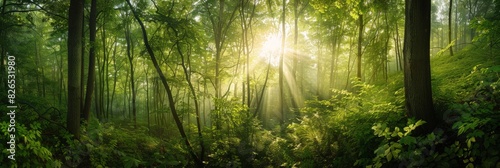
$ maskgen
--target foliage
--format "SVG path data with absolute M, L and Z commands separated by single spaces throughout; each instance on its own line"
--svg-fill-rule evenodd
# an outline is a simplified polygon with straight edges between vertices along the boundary
M 62 163 L 59 159 L 55 158 L 49 147 L 43 144 L 42 137 L 42 131 L 39 123 L 35 122 L 27 126 L 23 124 L 16 123 L 15 128 L 15 153 L 14 157 L 16 161 L 11 160 L 7 157 L 12 154 L 7 150 L 2 150 L 0 156 L 2 159 L 2 163 L 5 164 L 10 163 L 11 167 L 28 167 L 32 166 L 51 167 L 61 167 Z M 1 135 L 0 141 L 5 142 L 11 141 L 11 139 L 6 139 L 10 137 L 10 133 L 8 131 L 9 123 L 5 122 L 0 122 Z M 7 144 L 4 144 L 5 149 L 9 149 L 11 145 Z M 28 160 L 30 162 L 22 162 Z
M 60 128 L 61 127 L 58 123 L 61 119 L 61 112 L 56 108 L 51 106 L 47 101 L 34 96 L 19 94 L 17 98 L 17 108 L 13 109 L 6 108 L 7 104 L 2 104 L 2 111 L 8 112 L 14 110 L 15 110 L 14 124 L 10 123 L 11 119 L 9 115 L 4 115 L 0 117 L 0 121 L 1 134 L 0 141 L 5 142 L 11 141 L 11 132 L 15 137 L 15 162 L 7 158 L 11 153 L 7 150 L 3 150 L 0 154 L 2 158 L 2 163 L 9 163 L 13 167 L 27 167 L 31 166 L 38 167 L 62 167 L 62 160 L 59 156 L 61 148 L 64 144 L 65 140 L 70 137 L 65 130 Z M 3 146 L 7 149 L 11 147 L 10 144 L 5 143 Z M 30 162 L 20 162 L 24 160 L 30 160 Z
M 246 162 L 245 159 L 249 159 L 253 157 L 253 153 L 254 149 L 250 143 L 251 134 L 260 129 L 256 123 L 257 121 L 252 118 L 246 106 L 242 105 L 238 100 L 228 100 L 220 99 L 216 100 L 218 108 L 212 111 L 214 126 L 213 128 L 206 130 L 207 134 L 203 136 L 208 138 L 205 142 L 211 147 L 208 156 L 208 165 L 216 167 L 237 167 Z M 217 122 L 222 123 L 217 126 Z
M 333 90 L 333 96 L 327 100 L 317 100 L 309 101 L 307 107 L 301 109 L 302 118 L 301 116 L 297 122 L 291 123 L 287 128 L 288 133 L 285 140 L 277 139 L 275 143 L 280 144 L 281 150 L 286 154 L 276 155 L 283 157 L 276 159 L 290 165 L 295 165 L 303 167 L 316 167 L 320 166 L 335 167 L 350 167 L 356 165 L 365 165 L 373 156 L 373 152 L 374 148 L 379 142 L 370 130 L 373 121 L 382 121 L 388 123 L 394 124 L 402 118 L 402 106 L 381 98 L 390 95 L 386 88 L 377 88 L 372 85 L 357 83 L 356 85 L 361 88 L 358 94 L 346 91 L 338 90 Z
M 401 127 L 395 127 L 392 129 L 384 123 L 378 123 L 373 126 L 374 134 L 384 139 L 375 152 L 377 156 L 373 160 L 371 167 L 389 166 L 420 167 L 490 167 L 499 166 L 500 159 L 498 156 L 499 143 L 498 145 L 499 136 L 498 131 L 500 118 L 499 114 L 500 108 L 499 86 L 500 80 L 499 66 L 489 63 L 487 64 L 474 66 L 469 73 L 457 78 L 447 78 L 456 81 L 445 85 L 436 85 L 440 89 L 445 89 L 449 91 L 454 91 L 453 94 L 446 94 L 438 92 L 439 114 L 442 114 L 443 124 L 437 129 L 426 135 L 417 136 L 410 133 L 416 127 L 423 123 L 409 120 L 407 125 L 401 131 Z M 460 64 L 464 61 L 468 61 L 470 66 L 471 59 L 466 59 L 453 62 Z M 437 74 L 440 75 L 452 75 L 450 74 Z
M 93 119 L 84 130 L 80 141 L 76 141 L 70 142 L 70 147 L 66 152 L 66 159 L 78 164 L 89 164 L 90 167 L 105 167 L 109 166 L 128 167 L 162 167 L 177 166 L 188 163 L 186 159 L 188 154 L 183 148 L 181 141 L 169 141 L 161 140 L 147 134 L 147 129 L 143 127 L 134 130 L 132 125 L 128 128 L 115 128 L 114 124 L 108 123 L 101 123 Z

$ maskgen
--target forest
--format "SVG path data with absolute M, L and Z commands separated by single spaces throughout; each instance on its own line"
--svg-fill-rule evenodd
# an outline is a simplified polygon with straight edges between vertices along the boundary
M 338 167 L 485 167 L 500 168 L 500 0 L 0 0 L 0 136 L 0 167 Z

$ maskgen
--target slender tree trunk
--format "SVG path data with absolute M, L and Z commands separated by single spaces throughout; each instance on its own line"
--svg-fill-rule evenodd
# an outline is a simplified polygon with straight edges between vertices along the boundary
M 352 38 L 350 38 L 350 40 L 349 45 L 350 43 L 349 49 L 348 60 L 347 73 L 345 89 L 347 90 L 349 87 L 349 85 L 351 70 L 352 67 L 354 67 L 354 62 L 351 68 L 352 53 L 354 43 L 354 39 Z
M 286 33 L 285 26 L 286 0 L 283 0 L 282 3 L 282 24 L 281 22 L 282 28 L 282 32 L 281 51 L 279 65 L 279 78 L 280 98 L 279 100 L 280 104 L 280 109 L 281 117 L 280 124 L 282 127 L 281 131 L 284 131 L 284 127 L 285 115 L 284 88 L 284 67 L 285 47 L 285 43 Z
M 95 86 L 95 96 L 94 101 L 95 113 L 96 117 L 100 120 L 102 119 L 100 115 L 100 110 L 99 106 L 100 108 L 99 100 L 101 92 L 100 91 L 100 87 L 98 87 L 99 85 L 99 80 L 95 80 L 94 84 Z M 99 62 L 98 60 L 97 62 Z
M 323 55 L 322 51 L 323 46 L 322 41 L 323 40 L 321 36 L 322 32 L 321 33 L 322 26 L 321 28 L 321 23 L 323 19 L 323 14 L 320 14 L 320 18 L 318 23 L 317 32 L 318 34 L 319 32 L 320 36 L 318 39 L 318 44 L 317 46 L 318 54 L 316 62 L 317 66 L 316 77 L 316 95 L 317 95 L 319 99 L 323 99 L 322 92 L 322 80 L 323 82 L 322 75 L 322 60 Z
M 246 67 L 246 74 L 247 90 L 246 95 L 247 93 L 247 107 L 250 108 L 251 106 L 251 94 L 250 75 L 250 68 L 249 70 L 250 64 L 250 51 L 248 41 L 249 43 L 248 36 L 248 27 L 251 27 L 252 20 L 253 16 L 253 12 L 251 16 L 250 15 L 250 19 L 249 23 L 244 25 L 244 27 L 245 27 L 243 32 L 244 36 L 244 51 L 246 59 L 247 64 Z M 244 22 L 246 22 L 245 20 Z
M 418 132 L 423 133 L 432 131 L 436 123 L 436 118 L 434 112 L 432 97 L 430 64 L 430 36 L 431 0 L 406 0 L 406 7 L 405 11 L 406 17 L 405 25 L 404 48 L 404 56 L 405 62 L 404 75 L 405 91 L 406 109 L 409 116 L 414 117 L 419 120 L 423 120 L 427 122 Z
M 35 65 L 37 68 L 37 72 L 35 72 L 36 79 L 37 91 L 37 96 L 42 96 L 41 90 L 40 73 L 38 72 L 38 68 L 40 67 L 39 50 L 38 48 L 37 41 L 39 39 L 35 38 L 34 46 L 35 48 L 35 62 L 34 60 Z
M 95 54 L 96 25 L 97 16 L 96 5 L 96 0 L 92 0 L 91 3 L 90 15 L 89 24 L 89 41 L 90 45 L 89 54 L 89 60 L 88 75 L 86 92 L 85 101 L 83 109 L 83 119 L 84 121 L 88 121 L 90 116 L 90 109 L 92 100 L 92 96 L 94 88 L 95 74 Z
M 218 21 L 213 23 L 212 22 L 214 28 L 216 53 L 215 58 L 216 63 L 215 68 L 215 94 L 216 99 L 220 99 L 221 97 L 221 80 L 220 73 L 221 69 L 220 65 L 221 61 L 222 50 L 223 32 L 223 22 L 222 22 L 224 13 L 223 15 L 225 1 L 223 0 L 219 0 L 219 2 Z M 217 124 L 216 128 L 220 128 L 220 124 Z M 217 107 L 219 105 L 216 105 L 216 109 Z
M 395 26 L 396 30 L 396 40 L 395 38 L 397 46 L 397 48 L 396 46 L 398 60 L 397 63 L 397 67 L 399 67 L 399 70 L 403 70 L 403 62 L 401 46 L 400 38 L 399 33 L 399 27 L 397 22 Z
M 98 119 L 102 121 L 103 117 L 101 115 L 101 109 L 102 104 L 100 100 L 102 96 L 100 95 L 104 93 L 101 87 L 100 88 L 102 80 L 101 76 L 103 75 L 102 70 L 101 62 L 102 60 L 98 57 L 96 57 L 97 68 L 98 72 L 96 75 L 96 78 L 94 84 L 95 84 L 94 89 L 95 94 L 94 99 L 95 113 Z
M 384 74 L 383 72 L 385 81 L 386 83 L 388 80 L 389 62 L 388 64 L 389 50 L 389 42 L 391 38 L 391 35 L 389 21 L 388 17 L 389 13 L 387 10 L 384 14 L 385 18 L 386 30 L 389 31 L 385 33 L 386 37 L 384 47 L 384 54 L 383 58 Z
M 449 15 L 448 26 L 448 36 L 449 44 L 452 46 L 450 46 L 449 50 L 450 52 L 450 56 L 453 56 L 453 45 L 450 44 L 452 44 L 452 12 L 453 0 L 450 0 L 449 5 L 449 13 L 448 17 Z
M 107 57 L 104 53 L 101 67 L 99 69 L 101 73 L 100 78 L 99 86 L 100 90 L 101 94 L 100 92 L 99 102 L 100 106 L 99 105 L 100 110 L 100 114 L 103 120 L 104 118 L 105 120 L 105 108 L 106 110 L 105 104 L 106 106 L 104 99 L 105 101 L 105 92 L 106 78 L 108 75 L 106 71 L 106 67 L 108 63 Z
M 85 65 L 85 57 L 83 56 L 85 53 L 85 49 L 86 45 L 85 40 L 85 33 L 84 35 L 85 29 L 85 20 L 86 19 L 82 20 L 82 35 L 81 33 L 82 38 L 81 59 L 81 64 L 80 69 L 81 73 L 80 78 L 80 87 L 81 85 L 80 92 L 81 99 L 80 104 L 80 114 L 83 109 L 84 103 L 84 91 L 85 83 L 84 85 L 85 79 L 84 77 L 85 75 L 84 69 Z M 83 14 L 84 16 L 85 18 L 85 14 Z
M 131 50 L 133 50 L 132 45 L 132 41 L 130 35 L 131 35 L 130 30 L 130 23 L 126 23 L 125 29 L 126 33 L 125 35 L 127 43 L 127 56 L 129 61 L 130 67 L 130 76 L 131 102 L 132 116 L 134 124 L 134 127 L 137 127 L 136 116 L 136 90 L 135 86 L 134 69 L 134 57 L 131 53 Z
M 299 0 L 294 0 L 294 42 L 293 47 L 294 45 L 293 58 L 293 62 L 292 75 L 294 79 L 295 81 L 297 76 L 298 57 L 298 29 L 299 31 L 298 25 L 298 21 L 299 17 L 298 8 Z
M 207 84 L 207 83 L 205 80 L 203 83 L 203 94 L 204 92 L 203 96 L 204 94 L 203 99 L 203 122 L 206 127 L 207 122 L 206 119 L 206 95 L 208 95 Z M 204 63 L 206 64 L 206 62 L 204 59 Z M 210 108 L 210 104 L 209 102 L 209 106 Z M 205 73 L 206 75 L 206 72 Z
M 149 104 L 150 106 L 149 95 L 149 84 L 148 69 L 145 67 L 148 67 L 144 65 L 145 69 L 144 68 L 146 80 L 146 109 L 147 117 L 148 129 L 150 129 L 150 108 Z
M 62 105 L 63 103 L 63 95 L 65 95 L 64 83 L 63 66 L 64 66 L 63 63 L 63 56 L 60 56 L 59 65 L 59 105 Z
M 336 76 L 337 77 L 334 72 L 335 72 L 337 59 L 337 55 L 336 53 L 337 47 L 337 43 L 336 45 L 338 39 L 339 38 L 335 37 L 334 38 L 332 41 L 332 54 L 331 59 L 330 74 L 329 87 L 331 90 L 334 86 Z
M 357 61 L 357 77 L 359 81 L 362 81 L 361 64 L 362 66 L 362 44 L 364 31 L 363 14 L 360 14 L 358 20 L 359 24 L 358 28 L 359 28 L 358 36 Z
M 79 139 L 80 135 L 80 121 L 81 103 L 82 99 L 81 94 L 81 74 L 82 50 L 83 18 L 83 7 L 84 1 L 76 0 L 71 0 L 70 3 L 68 25 L 69 25 L 68 30 L 68 103 L 67 124 L 67 128 L 69 132 L 73 135 L 75 139 Z
M 110 64 L 109 57 L 109 53 L 112 51 L 108 52 L 107 51 L 107 45 L 106 28 L 106 13 L 104 13 L 103 21 L 102 26 L 102 34 L 101 32 L 102 40 L 103 56 L 106 64 L 104 68 L 105 73 L 106 75 L 105 76 L 106 96 L 106 110 L 104 110 L 104 117 L 105 119 L 109 119 L 109 114 L 112 108 L 110 99 L 111 99 L 110 93 L 109 82 L 109 64 Z M 109 50 L 113 49 L 114 51 L 112 52 L 116 52 L 116 47 L 111 46 Z M 115 40 L 116 42 L 116 37 Z
M 110 113 L 112 118 L 113 116 L 113 112 L 114 99 L 116 91 L 117 79 L 117 75 L 118 71 L 116 59 L 116 51 L 117 46 L 116 41 L 116 37 L 115 39 L 114 48 L 112 58 L 113 56 L 112 60 L 114 72 L 113 77 L 113 87 L 111 95 L 110 106 L 111 104 Z
M 270 60 L 269 60 L 266 72 L 266 75 L 264 83 L 261 90 L 260 96 L 258 98 L 258 102 L 255 110 L 252 117 L 255 118 L 260 110 L 260 108 L 262 105 L 262 101 L 264 96 L 263 96 L 268 82 L 269 76 L 271 65 L 271 64 Z
M 454 44 L 458 44 L 459 39 L 458 36 L 458 30 L 459 32 L 458 23 L 458 0 L 456 0 L 455 3 L 455 15 L 454 30 L 454 38 L 456 41 L 456 43 Z M 455 50 L 456 51 L 460 50 L 459 49 L 459 46 L 460 45 L 456 45 Z
M 289 84 L 289 93 L 291 93 L 292 104 L 292 108 L 294 109 L 298 109 L 300 105 L 299 104 L 297 99 L 299 99 L 302 95 L 302 89 L 297 87 L 298 75 L 298 59 L 299 55 L 298 48 L 298 37 L 299 31 L 298 22 L 300 14 L 299 7 L 299 0 L 294 0 L 294 38 L 293 47 L 292 66 L 291 70 L 292 78 L 290 78 L 294 81 L 291 81 L 292 85 Z M 297 113 L 300 111 L 298 110 L 294 110 L 296 111 L 295 115 L 297 116 L 301 114 Z

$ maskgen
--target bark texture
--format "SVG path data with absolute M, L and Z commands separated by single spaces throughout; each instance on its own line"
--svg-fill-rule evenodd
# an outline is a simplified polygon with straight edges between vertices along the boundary
M 430 38 L 431 0 L 406 0 L 405 17 L 405 24 L 404 47 L 404 75 L 405 91 L 406 109 L 409 117 L 414 117 L 418 120 L 423 120 L 427 122 L 418 132 L 423 133 L 432 130 L 436 124 L 436 118 L 434 112 L 432 97 L 430 64 Z
M 71 0 L 70 3 L 68 23 L 68 57 L 68 99 L 67 128 L 69 132 L 73 135 L 75 139 L 79 139 L 80 135 L 79 131 L 80 129 L 80 117 L 82 97 L 81 92 L 81 75 L 82 49 L 83 17 L 83 7 L 84 1 L 78 0 Z

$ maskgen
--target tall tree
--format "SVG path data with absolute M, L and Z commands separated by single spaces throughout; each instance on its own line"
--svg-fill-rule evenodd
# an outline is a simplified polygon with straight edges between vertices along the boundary
M 280 104 L 280 108 L 281 118 L 280 123 L 281 121 L 282 130 L 283 130 L 285 118 L 284 92 L 284 67 L 285 47 L 285 40 L 286 36 L 285 23 L 286 4 L 286 0 L 282 0 L 282 21 L 281 25 L 282 27 L 282 32 L 281 51 L 279 63 L 279 80 L 280 98 L 279 100 Z
M 359 2 L 358 21 L 358 35 L 357 60 L 357 77 L 361 82 L 362 76 L 361 70 L 362 60 L 362 45 L 364 30 L 363 14 L 362 12 L 363 0 L 360 1 L 362 2 Z
M 450 0 L 449 5 L 449 13 L 448 18 L 449 16 L 448 25 L 448 37 L 450 48 L 449 46 L 450 56 L 453 56 L 452 38 L 452 12 L 453 0 Z
M 405 13 L 405 23 L 404 46 L 404 79 L 405 91 L 406 109 L 409 116 L 426 121 L 428 123 L 421 127 L 421 132 L 430 131 L 436 124 L 436 119 L 433 106 L 431 84 L 430 61 L 430 44 L 431 0 L 406 0 Z
M 218 10 L 216 13 L 211 11 L 211 5 L 207 2 L 205 5 L 206 10 L 208 13 L 214 36 L 213 36 L 215 44 L 216 53 L 215 54 L 215 89 L 216 91 L 215 96 L 217 99 L 222 97 L 221 71 L 223 69 L 221 65 L 222 59 L 226 46 L 226 40 L 228 32 L 229 32 L 230 26 L 236 18 L 235 15 L 238 8 L 239 3 L 234 6 L 232 8 L 226 9 L 226 7 L 231 7 L 227 4 L 225 0 L 218 0 Z
M 209 18 L 211 28 L 213 33 L 213 37 L 215 49 L 215 74 L 214 78 L 215 98 L 217 101 L 223 97 L 222 90 L 222 76 L 224 69 L 221 63 L 224 59 L 222 58 L 227 47 L 227 38 L 230 32 L 231 25 L 236 18 L 236 13 L 239 9 L 240 1 L 233 1 L 237 4 L 230 5 L 230 2 L 226 2 L 225 0 L 215 0 L 219 2 L 207 1 L 204 4 L 204 9 L 207 13 Z M 216 113 L 214 116 L 216 130 L 221 128 L 220 114 Z M 219 109 L 219 104 L 215 102 L 215 110 Z M 216 11 L 212 9 L 219 9 Z
M 304 12 L 307 6 L 308 6 L 309 0 L 304 1 L 300 2 L 300 0 L 294 0 L 294 7 L 293 11 L 294 15 L 294 40 L 293 45 L 292 78 L 292 85 L 289 86 L 290 90 L 290 94 L 296 92 L 296 94 L 291 94 L 293 108 L 298 108 L 302 106 L 302 102 L 298 102 L 300 98 L 301 96 L 302 98 L 302 90 L 303 89 L 299 88 L 303 86 L 298 86 L 298 81 L 301 79 L 298 79 L 299 73 L 299 53 L 298 49 L 299 29 L 299 18 Z
M 131 26 L 129 22 L 128 24 L 128 19 L 125 24 L 125 34 L 127 46 L 127 57 L 129 61 L 130 67 L 130 82 L 131 98 L 132 114 L 134 125 L 134 127 L 137 127 L 136 118 L 136 90 L 135 86 L 134 69 L 134 55 L 130 52 L 133 50 L 133 46 L 131 36 L 131 31 L 130 33 Z
M 90 15 L 89 22 L 89 40 L 90 44 L 89 55 L 88 75 L 86 91 L 85 97 L 85 101 L 82 113 L 83 113 L 83 120 L 88 121 L 90 114 L 90 109 L 92 100 L 92 96 L 94 88 L 95 74 L 95 54 L 96 48 L 95 50 L 96 30 L 97 15 L 96 6 L 96 0 L 92 0 L 91 3 Z
M 83 14 L 84 1 L 78 0 L 71 0 L 70 3 L 68 23 L 68 87 L 67 128 L 69 132 L 73 135 L 75 139 L 79 139 L 80 135 L 80 121 L 81 103 L 82 99 L 81 94 L 81 76 L 82 48 L 83 20 Z

